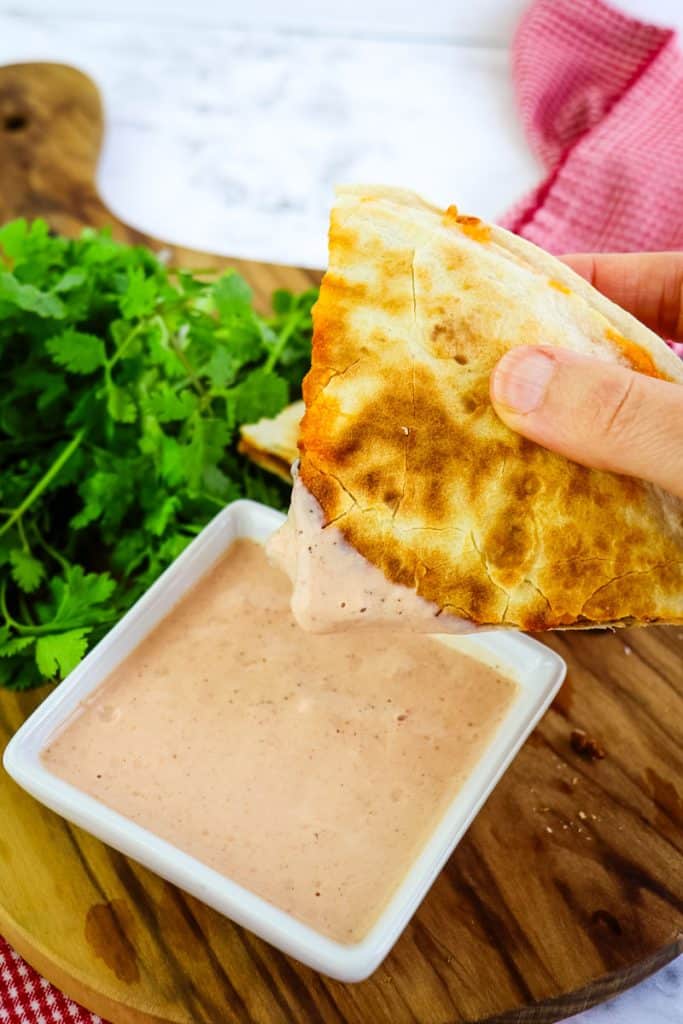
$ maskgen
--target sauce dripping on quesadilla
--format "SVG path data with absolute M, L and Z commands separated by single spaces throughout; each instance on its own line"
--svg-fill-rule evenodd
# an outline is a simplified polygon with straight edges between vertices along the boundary
M 454 797 L 483 754 L 516 696 L 517 684 L 498 670 L 430 638 L 380 633 L 327 637 L 303 635 L 289 611 L 290 587 L 287 577 L 269 564 L 260 545 L 241 539 L 88 699 L 43 755 L 52 772 L 329 937 L 344 943 L 359 941 L 371 928 Z
M 271 560 L 289 576 L 293 584 L 292 611 L 299 625 L 308 632 L 319 633 L 341 632 L 362 626 L 406 630 L 418 633 L 462 634 L 478 631 L 473 623 L 452 614 L 442 614 L 439 608 L 409 588 L 393 582 L 354 549 L 334 525 L 324 527 L 321 508 L 293 470 L 295 479 L 287 522 L 268 540 L 267 551 Z

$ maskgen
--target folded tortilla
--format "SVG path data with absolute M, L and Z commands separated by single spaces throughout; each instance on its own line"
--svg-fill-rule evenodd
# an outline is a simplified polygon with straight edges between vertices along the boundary
M 304 412 L 304 403 L 300 401 L 289 405 L 273 418 L 263 418 L 256 423 L 243 425 L 240 429 L 240 439 L 238 450 L 249 457 L 252 461 L 286 481 L 291 482 L 291 466 L 298 456 L 297 442 L 300 422 Z
M 305 412 L 299 437 L 300 465 L 291 524 L 273 546 L 294 579 L 294 610 L 303 626 L 324 631 L 359 622 L 383 620 L 437 632 L 506 626 L 529 631 L 683 621 L 683 502 L 645 482 L 583 467 L 518 436 L 499 420 L 489 400 L 489 374 L 504 352 L 519 344 L 553 344 L 683 384 L 683 366 L 663 341 L 554 257 L 502 229 L 449 208 L 444 212 L 409 192 L 390 188 L 348 187 L 339 189 L 329 235 L 329 265 L 314 312 L 312 367 L 304 383 Z

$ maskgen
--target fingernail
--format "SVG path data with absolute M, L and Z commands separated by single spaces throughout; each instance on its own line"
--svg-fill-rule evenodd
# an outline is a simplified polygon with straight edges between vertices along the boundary
M 556 367 L 554 360 L 542 352 L 532 349 L 513 349 L 504 356 L 495 368 L 492 385 L 492 393 L 494 401 L 519 414 L 528 414 L 538 409 L 543 404 L 548 387 Z

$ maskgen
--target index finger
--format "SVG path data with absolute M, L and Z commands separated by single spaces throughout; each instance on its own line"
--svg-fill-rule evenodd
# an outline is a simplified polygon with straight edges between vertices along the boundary
M 560 258 L 605 295 L 665 338 L 683 341 L 683 252 L 657 252 L 652 253 L 604 254 L 570 254 Z

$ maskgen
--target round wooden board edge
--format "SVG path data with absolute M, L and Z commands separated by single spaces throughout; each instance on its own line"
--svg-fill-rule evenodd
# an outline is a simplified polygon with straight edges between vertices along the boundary
M 97 1014 L 112 1024 L 185 1024 L 181 1016 L 173 1020 L 167 1017 L 161 1017 L 122 1003 L 91 987 L 88 982 L 79 978 L 72 972 L 71 965 L 56 962 L 52 953 L 46 954 L 32 944 L 30 936 L 3 913 L 0 906 L 0 933 L 13 949 L 35 970 L 68 997 L 81 1005 L 90 1012 Z
M 510 1011 L 482 1020 L 462 1024 L 554 1024 L 605 1002 L 628 990 L 646 979 L 683 954 L 683 932 L 670 944 L 663 947 L 649 957 L 627 968 L 608 973 L 597 978 L 588 986 L 539 1003 L 534 1003 L 523 1009 Z
M 445 1020 L 439 1024 L 554 1024 L 606 1001 L 638 984 L 683 954 L 683 932 L 676 940 L 645 959 L 626 969 L 611 972 L 593 980 L 590 985 L 542 1002 L 531 1004 L 519 1010 L 512 1010 L 488 1018 L 468 1021 Z M 187 1024 L 182 1016 L 174 1018 L 163 1017 L 117 1001 L 91 987 L 89 983 L 76 977 L 66 964 L 59 964 L 31 944 L 30 937 L 7 917 L 0 906 L 0 933 L 25 961 L 68 997 L 112 1024 Z

